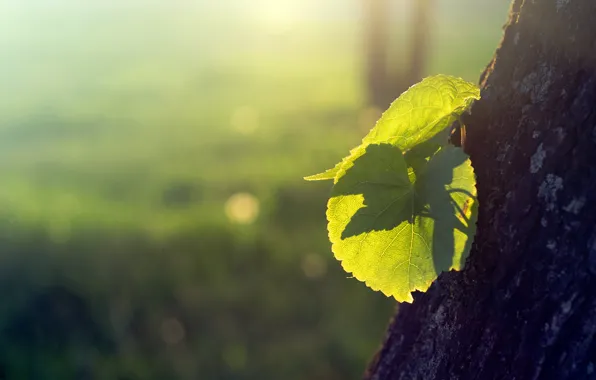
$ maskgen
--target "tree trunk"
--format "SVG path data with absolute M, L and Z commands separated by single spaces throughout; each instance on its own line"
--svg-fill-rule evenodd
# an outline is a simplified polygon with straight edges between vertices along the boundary
M 365 23 L 364 27 L 366 54 L 366 79 L 369 103 L 382 109 L 386 109 L 395 98 L 395 94 L 399 94 L 422 79 L 427 60 L 428 44 L 430 37 L 432 12 L 434 4 L 434 0 L 412 0 L 412 13 L 411 34 L 409 50 L 404 47 L 398 47 L 401 52 L 407 55 L 407 66 L 403 72 L 399 70 L 391 70 L 388 66 L 390 17 L 391 9 L 389 0 L 364 0 Z
M 403 304 L 390 325 L 384 344 L 366 374 L 366 379 L 596 379 L 596 182 L 596 1 L 590 0 L 514 0 L 502 42 L 481 80 L 482 96 L 465 120 L 467 127 L 466 147 L 476 172 L 480 206 L 477 233 L 465 271 L 443 273 L 426 294 L 417 293 L 413 304 Z
M 427 57 L 431 26 L 431 16 L 434 4 L 433 0 L 415 0 L 412 27 L 412 33 L 410 49 L 409 66 L 408 72 L 405 76 L 406 82 L 404 88 L 400 89 L 402 91 L 421 80 L 424 73 Z
M 388 0 L 364 0 L 366 21 L 364 30 L 365 32 L 366 60 L 366 72 L 369 97 L 369 102 L 375 105 L 380 106 L 385 105 L 387 96 L 387 88 L 389 80 L 388 75 L 387 61 L 388 49 L 388 38 L 389 4 Z

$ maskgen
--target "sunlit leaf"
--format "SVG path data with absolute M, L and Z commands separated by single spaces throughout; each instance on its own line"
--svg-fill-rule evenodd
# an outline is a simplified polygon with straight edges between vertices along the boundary
M 390 143 L 396 145 L 403 151 L 407 151 L 419 144 L 428 140 L 451 125 L 465 110 L 469 108 L 473 101 L 481 97 L 477 86 L 460 78 L 444 75 L 437 75 L 426 78 L 403 93 L 382 115 L 374 127 L 363 140 L 363 144 L 380 143 Z
M 326 180 L 330 180 L 334 178 L 341 167 L 343 161 L 342 161 L 332 168 L 327 170 L 324 172 L 309 176 L 303 178 L 306 180 L 309 181 Z
M 442 271 L 462 269 L 474 238 L 477 207 L 474 172 L 469 159 L 462 149 L 448 145 L 449 128 L 479 96 L 479 88 L 461 79 L 443 75 L 439 75 L 425 79 L 402 94 L 381 117 L 375 126 L 357 147 L 335 167 L 323 173 L 305 178 L 311 180 L 335 179 L 332 194 L 327 207 L 328 230 L 333 252 L 345 270 L 372 288 L 403 302 L 413 302 L 412 291 L 425 291 Z
M 401 302 L 413 302 L 411 292 L 416 290 L 425 291 L 441 272 L 452 269 L 461 269 L 468 254 L 475 227 L 473 208 L 476 193 L 474 175 L 470 161 L 460 148 L 444 147 L 430 159 L 414 183 L 410 182 L 407 164 L 399 148 L 390 144 L 371 144 L 352 164 L 349 169 L 339 172 L 328 205 L 327 213 L 329 235 L 336 258 L 342 262 L 343 268 L 375 290 L 379 290 Z
M 364 138 L 361 145 L 354 150 L 333 168 L 322 173 L 306 177 L 305 180 L 326 180 L 335 178 L 343 165 L 348 164 L 356 159 L 358 155 L 368 144 L 379 143 L 389 143 L 394 145 L 405 152 L 417 145 L 430 139 L 451 125 L 473 102 L 480 97 L 479 90 L 475 85 L 459 78 L 445 75 L 436 75 L 425 79 L 411 87 L 392 103 L 377 122 L 375 126 Z

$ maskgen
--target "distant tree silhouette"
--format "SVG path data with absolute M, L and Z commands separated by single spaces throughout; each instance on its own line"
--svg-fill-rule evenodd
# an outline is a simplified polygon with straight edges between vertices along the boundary
M 366 77 L 369 95 L 369 102 L 375 105 L 380 106 L 385 103 L 386 93 L 388 81 L 387 62 L 388 36 L 388 18 L 389 4 L 388 0 L 364 0 L 365 10 L 365 26 L 366 72 Z
M 392 70 L 388 67 L 389 37 L 389 30 L 391 9 L 389 0 L 364 0 L 365 30 L 366 78 L 369 104 L 379 107 L 384 109 L 404 90 L 421 79 L 425 69 L 430 33 L 430 22 L 433 0 L 413 0 L 413 10 L 411 28 L 411 38 L 410 42 L 407 68 L 403 71 Z M 404 54 L 408 51 L 407 47 L 398 47 Z

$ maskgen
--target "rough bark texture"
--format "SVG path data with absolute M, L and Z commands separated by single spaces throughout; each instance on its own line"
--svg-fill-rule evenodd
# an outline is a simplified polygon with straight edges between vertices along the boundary
M 596 379 L 596 182 L 596 0 L 515 0 L 502 42 L 481 80 L 482 99 L 475 104 L 468 119 L 466 147 L 476 171 L 480 206 L 477 234 L 465 271 L 444 273 L 426 294 L 416 294 L 413 305 L 403 304 L 390 325 L 385 342 L 365 376 L 370 379 Z

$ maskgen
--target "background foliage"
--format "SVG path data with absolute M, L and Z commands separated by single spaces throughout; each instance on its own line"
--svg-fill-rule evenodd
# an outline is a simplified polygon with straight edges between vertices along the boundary
M 325 230 L 325 203 L 329 193 L 327 184 L 304 183 L 302 177 L 334 163 L 373 126 L 378 111 L 364 105 L 360 3 L 354 0 L 125 1 L 113 2 L 10 0 L 0 3 L 0 287 L 4 295 L 0 308 L 0 369 L 6 379 L 357 379 L 381 338 L 395 303 L 347 277 L 332 257 Z M 507 6 L 506 1 L 438 0 L 427 72 L 441 72 L 476 80 L 498 41 Z M 402 45 L 408 29 L 407 0 L 395 1 L 391 63 L 398 68 L 406 58 Z

